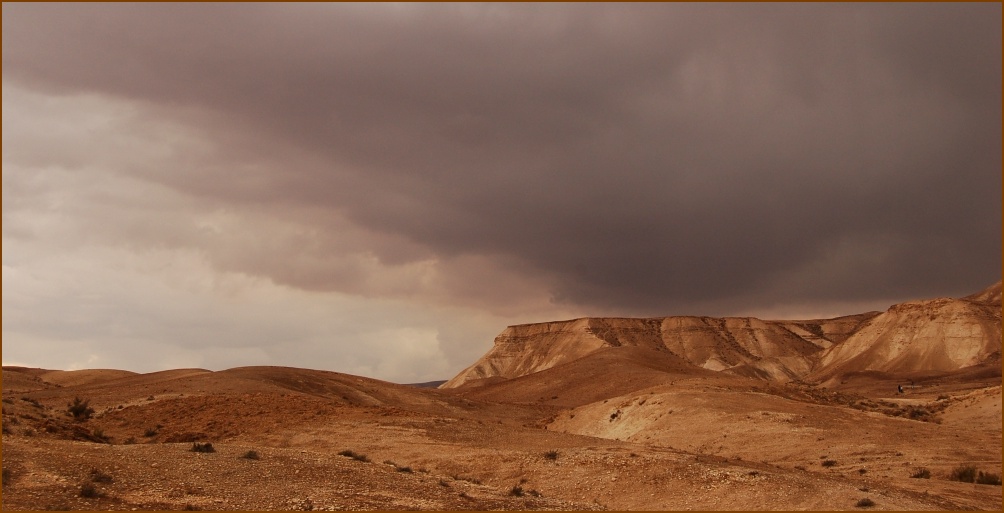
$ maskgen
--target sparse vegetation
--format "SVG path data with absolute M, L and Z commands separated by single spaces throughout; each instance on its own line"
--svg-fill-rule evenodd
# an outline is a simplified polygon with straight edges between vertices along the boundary
M 259 454 L 256 451 L 252 450 L 248 450 L 248 451 L 244 453 L 241 457 L 245 459 L 254 460 L 259 460 L 260 458 Z
M 110 441 L 110 437 L 105 434 L 101 428 L 95 428 L 92 432 L 92 436 L 98 441 L 103 443 L 107 443 Z
M 480 485 L 482 484 L 482 480 L 472 477 L 456 475 L 452 477 L 455 479 L 453 480 L 469 482 L 473 484 Z
M 102 496 L 102 495 L 94 484 L 90 482 L 85 482 L 81 487 L 79 492 L 79 496 L 85 498 L 97 498 Z
M 398 472 L 413 473 L 413 471 L 410 467 L 406 466 L 402 466 L 404 467 L 397 467 L 396 469 Z
M 144 432 L 143 436 L 148 438 L 153 437 L 159 434 L 157 430 L 158 429 L 151 428 L 147 428 Z
M 339 455 L 349 457 L 355 460 L 363 462 L 370 462 L 371 460 L 365 455 L 356 453 L 351 450 L 343 450 L 338 453 Z
M 12 473 L 9 468 L 3 468 L 2 471 L 2 486 L 7 486 L 12 476 Z
M 930 471 L 925 468 L 920 468 L 909 477 L 913 478 L 924 479 L 930 479 L 931 475 Z
M 544 457 L 549 460 L 557 460 L 559 454 L 557 450 L 551 450 L 544 453 Z
M 203 443 L 195 442 L 191 449 L 192 452 L 205 453 L 214 453 L 215 449 L 212 444 L 213 443 L 207 442 Z
M 980 471 L 976 479 L 976 484 L 995 485 L 1001 485 L 1002 483 L 1000 475 L 991 473 L 985 473 Z
M 125 439 L 123 443 L 123 444 L 128 445 L 136 444 L 138 440 L 134 437 L 130 437 L 126 439 Z
M 866 508 L 874 506 L 876 504 L 869 498 L 863 498 L 859 500 L 858 500 L 854 507 L 862 508 Z
M 82 400 L 80 397 L 75 397 L 72 403 L 67 404 L 67 413 L 75 419 L 79 421 L 84 421 L 90 419 L 95 410 L 89 406 L 89 400 L 85 399 Z
M 443 479 L 439 479 L 438 484 L 443 487 L 450 487 L 450 484 L 446 481 Z
M 824 467 L 832 467 L 836 465 L 837 465 L 837 461 L 831 459 L 827 459 L 827 460 L 822 461 L 821 464 Z
M 509 492 L 510 497 L 511 496 L 520 497 L 524 496 L 524 491 L 522 487 L 518 485 L 516 485 L 512 487 L 512 488 Z
M 97 483 L 109 483 L 113 482 L 112 476 L 97 469 L 91 469 L 91 481 Z
M 952 470 L 952 471 L 949 475 L 949 480 L 955 481 L 966 482 L 970 483 L 975 482 L 977 471 L 975 467 L 971 465 L 961 465 Z

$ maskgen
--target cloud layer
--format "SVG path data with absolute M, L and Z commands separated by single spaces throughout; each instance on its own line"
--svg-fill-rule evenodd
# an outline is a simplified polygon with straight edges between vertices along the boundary
M 566 315 L 805 314 L 926 296 L 967 294 L 1001 278 L 1001 13 L 999 4 L 844 5 L 3 5 L 3 195 L 5 362 L 11 345 L 10 321 L 27 339 L 64 321 L 43 321 L 38 308 L 68 309 L 54 299 L 77 273 L 121 285 L 133 271 L 143 284 L 115 300 L 158 311 L 199 299 L 266 323 L 269 303 L 282 294 L 304 312 L 333 300 L 332 313 L 366 303 L 372 324 L 344 340 L 399 341 L 369 353 L 372 362 L 410 346 L 416 362 L 446 357 L 446 366 L 415 377 L 454 371 L 484 350 L 499 323 L 526 322 Z M 249 363 L 271 357 L 268 347 L 300 347 L 278 334 L 302 323 L 309 337 L 337 337 L 308 315 L 246 334 L 224 322 L 200 330 L 247 341 Z M 159 282 L 175 288 L 190 275 L 222 285 L 167 300 L 156 291 Z M 138 322 L 155 339 L 198 314 L 156 315 L 165 325 Z M 234 283 L 254 292 L 248 308 L 225 303 Z M 164 270 L 176 261 L 187 262 L 186 272 Z M 404 376 L 406 371 L 384 369 L 379 377 Z

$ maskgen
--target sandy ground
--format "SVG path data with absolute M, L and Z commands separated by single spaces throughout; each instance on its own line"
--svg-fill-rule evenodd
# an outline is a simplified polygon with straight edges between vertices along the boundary
M 635 357 L 620 360 L 611 355 L 579 360 L 574 369 L 585 374 L 621 362 L 606 380 L 569 378 L 560 368 L 513 380 L 450 390 L 421 389 L 329 372 L 265 367 L 213 372 L 191 369 L 139 375 L 112 370 L 65 374 L 37 369 L 3 368 L 3 509 L 64 509 L 345 510 L 366 509 L 505 510 L 544 509 L 722 510 L 735 509 L 890 510 L 1001 509 L 1001 487 L 948 480 L 950 471 L 963 463 L 1000 475 L 1001 419 L 1000 374 L 994 383 L 984 374 L 921 380 L 903 394 L 874 394 L 896 386 L 874 380 L 847 381 L 839 391 L 792 384 L 783 385 L 707 372 L 642 372 Z M 88 420 L 77 421 L 65 413 L 73 397 L 87 398 L 96 413 Z M 212 442 L 215 453 L 192 452 L 193 442 Z M 910 407 L 926 412 L 923 420 L 909 419 Z M 910 478 L 922 467 L 930 470 L 930 479 Z M 872 500 L 873 507 L 856 507 L 862 499 Z M 255 450 L 258 460 L 242 457 Z M 95 496 L 80 496 L 90 486 Z

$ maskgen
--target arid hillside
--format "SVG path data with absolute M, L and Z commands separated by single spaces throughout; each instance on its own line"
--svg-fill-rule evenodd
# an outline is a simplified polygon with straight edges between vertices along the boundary
M 655 319 L 589 319 L 509 327 L 486 356 L 440 389 L 402 385 L 333 372 L 277 367 L 247 367 L 218 371 L 182 369 L 143 374 L 114 370 L 66 371 L 3 367 L 3 509 L 158 510 L 356 510 L 360 509 L 507 510 L 797 510 L 1001 510 L 1001 458 L 1000 284 L 963 299 L 909 302 L 887 310 L 829 320 L 769 321 L 747 318 L 670 317 Z
M 873 312 L 830 319 L 795 321 L 772 321 L 753 318 L 672 317 L 639 319 L 625 318 L 587 318 L 568 321 L 511 326 L 496 337 L 494 347 L 474 364 L 444 384 L 442 388 L 453 388 L 476 380 L 508 379 L 539 372 L 607 348 L 629 346 L 667 351 L 696 367 L 780 382 L 795 381 L 817 382 L 859 372 L 874 371 L 897 373 L 921 371 L 952 372 L 967 367 L 1000 361 L 1001 335 L 1001 286 L 999 282 L 981 292 L 961 299 L 937 299 L 896 304 L 883 313 Z

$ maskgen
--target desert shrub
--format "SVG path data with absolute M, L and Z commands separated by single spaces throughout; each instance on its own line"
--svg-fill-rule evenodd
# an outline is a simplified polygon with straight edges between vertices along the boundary
M 863 474 L 867 473 L 867 469 L 862 468 L 858 470 L 859 474 Z
M 337 454 L 344 456 L 349 457 L 355 460 L 363 462 L 368 462 L 372 461 L 366 456 L 361 454 L 356 453 L 351 450 L 343 450 Z
M 76 419 L 81 421 L 89 419 L 94 414 L 94 409 L 89 406 L 89 400 L 83 400 L 79 397 L 75 397 L 72 403 L 67 404 L 67 413 Z
M 3 423 L 2 428 L 2 434 L 12 434 L 12 431 L 9 426 L 8 423 Z
M 991 473 L 985 473 L 980 471 L 976 479 L 976 484 L 999 485 L 1003 484 L 999 475 Z
M 198 511 L 199 509 L 198 507 L 190 503 L 186 503 L 186 504 L 183 510 L 188 511 Z
M 520 497 L 524 496 L 524 491 L 522 487 L 518 485 L 514 486 L 513 486 L 509 493 L 510 496 Z
M 396 469 L 398 472 L 413 473 L 413 471 L 410 467 L 406 466 L 402 467 L 397 467 Z
M 143 437 L 153 437 L 157 435 L 158 435 L 158 431 L 153 428 L 149 428 L 144 431 Z
M 80 497 L 89 498 L 96 498 L 101 496 L 101 494 L 95 486 L 92 483 L 88 482 L 82 485 L 79 494 Z
M 105 434 L 101 428 L 96 428 L 92 430 L 92 436 L 100 442 L 107 443 L 110 441 L 110 437 Z
M 91 469 L 91 481 L 97 483 L 109 483 L 113 482 L 112 476 L 97 469 Z
M 836 465 L 837 465 L 837 461 L 831 459 L 827 459 L 827 460 L 822 461 L 821 465 L 824 467 L 832 467 Z
M 203 443 L 195 442 L 191 449 L 192 452 L 207 453 L 211 453 L 215 452 L 215 448 L 213 447 L 212 443 L 208 442 Z
M 931 475 L 930 471 L 925 468 L 920 468 L 909 477 L 913 478 L 926 479 L 930 479 Z
M 557 450 L 551 450 L 544 453 L 544 457 L 549 460 L 557 460 L 559 454 Z
M 6 486 L 9 482 L 12 476 L 12 474 L 9 468 L 3 468 L 2 471 L 2 486 Z
M 450 484 L 446 481 L 443 479 L 439 479 L 438 484 L 443 487 L 450 487 Z
M 858 500 L 855 506 L 860 508 L 864 508 L 871 507 L 875 505 L 874 501 L 868 498 L 864 498 L 859 500 Z
M 249 450 L 242 455 L 242 458 L 252 460 L 259 460 L 260 458 L 259 454 L 257 452 L 253 450 Z
M 966 482 L 970 483 L 975 482 L 977 470 L 973 465 L 962 465 L 952 470 L 949 476 L 949 480 L 955 481 Z

